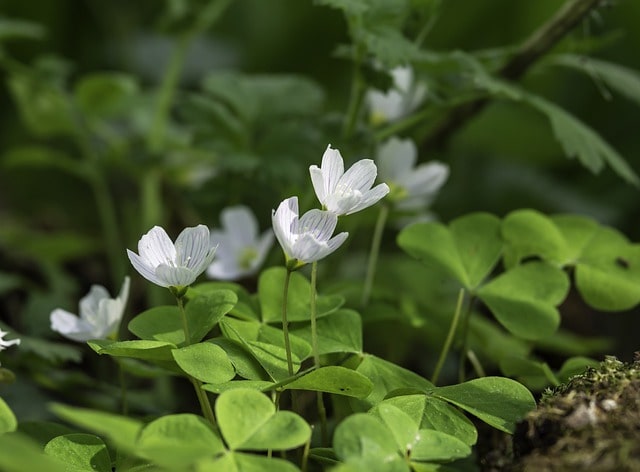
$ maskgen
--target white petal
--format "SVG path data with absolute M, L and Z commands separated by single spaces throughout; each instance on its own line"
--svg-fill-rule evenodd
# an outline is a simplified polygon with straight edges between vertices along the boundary
M 163 281 L 165 287 L 179 287 L 191 285 L 196 279 L 199 274 L 186 267 L 174 267 L 166 265 L 161 265 L 156 268 L 156 273 L 158 278 Z
M 423 164 L 417 167 L 412 174 L 410 174 L 402 184 L 410 195 L 428 195 L 435 194 L 445 183 L 449 175 L 449 167 L 439 162 L 431 162 L 433 163 Z
M 224 229 L 236 247 L 240 247 L 249 246 L 255 244 L 258 234 L 258 224 L 254 215 L 247 207 L 243 206 L 226 207 L 221 214 L 221 222 Z
M 324 186 L 324 197 L 334 192 L 337 184 L 344 172 L 344 162 L 340 152 L 336 149 L 332 149 L 329 144 L 323 155 L 321 167 Z
M 210 278 L 218 280 L 236 280 L 244 275 L 238 264 L 230 259 L 224 259 L 217 258 L 206 270 L 206 275 Z
M 348 189 L 352 190 L 356 190 L 362 193 L 370 189 L 377 175 L 377 168 L 372 159 L 362 159 L 357 162 L 344 173 L 338 184 L 338 190 L 344 190 Z
M 84 342 L 90 339 L 94 339 L 93 330 L 91 325 L 77 316 L 61 309 L 55 309 L 50 316 L 51 329 L 74 341 Z
M 197 225 L 199 226 L 185 228 L 179 235 L 175 242 L 176 256 L 176 266 L 181 267 L 186 267 L 194 271 L 201 266 L 203 262 L 208 257 L 211 246 L 210 236 L 208 227 L 204 225 Z
M 266 230 L 262 235 L 259 240 L 257 247 L 256 245 L 257 254 L 253 264 L 252 263 L 252 268 L 257 268 L 261 266 L 266 258 L 273 243 L 274 239 L 274 233 L 270 230 Z
M 348 215 L 362 210 L 368 207 L 373 205 L 383 198 L 388 194 L 390 190 L 387 184 L 383 183 L 378 185 L 372 189 L 366 192 L 362 197 L 360 203 L 355 206 L 346 214 Z
M 316 209 L 312 209 L 304 214 L 300 219 L 299 226 L 299 230 L 300 234 L 310 234 L 319 241 L 327 241 L 332 235 L 337 224 L 337 215 L 333 213 Z
M 283 250 L 287 255 L 291 256 L 292 245 L 295 240 L 292 230 L 294 226 L 297 226 L 298 212 L 298 200 L 296 196 L 283 200 L 276 210 L 272 212 L 272 224 L 275 235 Z
M 322 170 L 315 165 L 309 167 L 310 176 L 312 181 L 313 187 L 317 197 L 321 204 L 325 206 L 326 197 L 324 179 L 323 175 Z
M 127 250 L 127 254 L 130 261 L 133 266 L 144 278 L 153 283 L 160 286 L 165 287 L 169 287 L 166 283 L 156 275 L 155 268 L 149 266 L 139 255 L 128 249 Z
M 154 268 L 161 264 L 166 264 L 175 261 L 176 253 L 174 245 L 164 229 L 158 226 L 155 226 L 142 236 L 138 244 L 138 252 L 140 256 L 150 267 Z
M 79 306 L 80 318 L 84 319 L 90 324 L 95 324 L 100 317 L 99 308 L 101 301 L 110 298 L 110 295 L 104 287 L 99 285 L 92 285 L 88 294 L 80 300 Z
M 415 144 L 412 140 L 408 139 L 401 140 L 396 137 L 392 137 L 380 146 L 376 158 L 379 174 L 384 180 L 397 182 L 405 176 L 411 173 L 417 159 L 417 150 Z

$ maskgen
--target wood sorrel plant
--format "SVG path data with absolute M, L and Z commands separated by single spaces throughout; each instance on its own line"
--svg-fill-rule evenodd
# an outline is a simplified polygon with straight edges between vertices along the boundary
M 9 40 L 41 37 L 39 24 L 0 19 L 0 63 L 20 119 L 1 110 L 8 122 L 24 125 L 0 156 L 3 197 L 0 237 L 0 295 L 22 342 L 1 339 L 12 329 L 0 324 L 0 384 L 18 378 L 0 404 L 0 469 L 10 471 L 284 471 L 307 470 L 348 471 L 470 470 L 480 421 L 506 433 L 535 404 L 529 391 L 560 383 L 593 361 L 583 356 L 602 351 L 602 345 L 558 329 L 565 310 L 579 301 L 598 311 L 624 311 L 640 303 L 639 249 L 618 232 L 584 216 L 515 210 L 520 204 L 492 191 L 523 184 L 553 212 L 576 209 L 575 186 L 539 176 L 523 161 L 533 159 L 525 128 L 560 144 L 540 146 L 545 165 L 564 154 L 596 174 L 606 166 L 628 182 L 638 185 L 637 173 L 595 131 L 555 103 L 549 84 L 559 69 L 587 72 L 607 95 L 609 88 L 639 102 L 639 78 L 632 70 L 581 55 L 612 40 L 591 35 L 558 44 L 583 19 L 600 13 L 604 0 L 568 0 L 520 44 L 492 43 L 506 28 L 493 28 L 489 38 L 480 37 L 491 21 L 480 7 L 465 22 L 438 0 L 319 0 L 281 9 L 282 15 L 255 15 L 264 2 L 166 1 L 156 28 L 174 39 L 164 72 L 141 62 L 127 42 L 126 72 L 84 72 L 99 62 L 99 52 L 71 72 L 67 61 L 50 56 L 25 59 L 14 55 Z M 323 69 L 340 79 L 342 59 L 352 72 L 349 99 L 337 113 L 341 93 L 322 77 L 220 70 L 218 56 L 244 16 L 268 30 L 286 35 L 287 17 L 299 32 L 305 15 L 323 30 L 314 40 L 351 37 Z M 51 307 L 74 307 L 96 277 L 109 289 L 90 289 L 80 303 L 79 317 L 59 311 L 52 319 L 59 334 L 87 343 L 92 351 L 79 366 L 81 348 L 46 338 Z M 272 214 L 273 228 L 287 259 L 283 268 L 269 254 L 271 233 L 260 235 L 245 203 L 266 224 L 272 204 L 291 194 Z M 448 166 L 422 162 L 436 157 L 451 165 L 452 179 L 443 214 L 464 215 L 441 223 L 426 211 L 448 174 Z M 155 226 L 128 257 L 149 284 L 133 281 L 127 311 L 124 242 Z M 158 46 L 150 23 L 126 32 L 129 22 L 119 23 L 118 38 L 139 38 L 145 61 Z M 202 226 L 185 229 L 173 243 L 161 226 L 192 224 L 231 205 L 221 215 L 221 232 Z M 441 146 L 466 122 L 494 100 L 502 103 L 467 133 L 461 146 Z M 148 17 L 138 2 L 92 2 L 120 18 Z M 267 69 L 243 61 L 270 56 L 261 37 L 259 50 L 221 58 L 246 70 Z M 548 13 L 550 2 L 528 2 L 502 9 L 538 19 Z M 328 141 L 350 155 L 375 155 L 375 162 L 361 159 L 346 170 L 339 151 L 327 146 L 320 167 L 313 164 Z M 575 106 L 589 102 L 589 119 L 596 124 L 595 101 L 572 95 L 575 87 L 556 87 Z M 115 376 L 109 356 L 128 377 L 120 415 Z M 461 29 L 473 31 L 472 44 L 489 44 L 490 51 L 461 51 Z M 215 64 L 191 60 L 201 39 L 216 56 Z M 583 208 L 614 220 L 606 205 L 589 197 Z M 513 111 L 527 107 L 543 119 L 527 122 Z M 322 207 L 299 215 L 312 199 L 312 187 Z M 305 70 L 276 50 L 277 63 Z M 219 18 L 226 20 L 223 37 L 211 31 Z M 320 271 L 318 261 L 330 254 L 331 270 Z M 563 357 L 565 364 L 547 364 L 548 353 Z M 318 63 L 324 58 L 305 49 L 302 55 Z M 407 221 L 427 215 L 433 221 L 407 225 Z M 450 30 L 455 37 L 450 51 L 443 40 Z M 196 282 L 204 271 L 217 282 Z M 110 68 L 118 61 L 109 41 Z M 125 320 L 118 337 L 112 332 L 119 319 Z M 378 219 L 365 209 L 378 202 Z M 539 72 L 517 82 L 535 64 Z M 468 213 L 470 208 L 492 208 L 492 212 Z M 438 49 L 428 47 L 432 28 Z M 207 71 L 195 78 L 194 63 Z M 377 169 L 384 184 L 374 185 Z M 339 222 L 346 231 L 333 236 Z M 440 14 L 451 16 L 439 27 Z

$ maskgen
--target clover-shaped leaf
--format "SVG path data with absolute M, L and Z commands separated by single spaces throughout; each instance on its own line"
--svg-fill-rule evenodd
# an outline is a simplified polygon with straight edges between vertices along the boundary
M 173 357 L 180 368 L 189 375 L 203 382 L 212 383 L 221 383 L 231 380 L 235 375 L 235 370 L 231 362 L 224 349 L 212 343 L 206 342 L 202 342 L 178 349 L 172 350 Z
M 238 299 L 234 292 L 224 289 L 201 293 L 190 299 L 185 308 L 190 337 L 190 343 L 196 343 L 202 340 L 205 336 L 220 320 L 226 314 L 234 307 Z M 184 329 L 181 316 L 178 308 L 173 306 L 162 306 L 152 308 L 141 313 L 130 321 L 128 327 L 131 332 L 143 340 L 154 340 L 170 342 L 177 345 L 184 343 Z
M 309 440 L 311 433 L 309 425 L 298 415 L 289 411 L 277 411 L 272 401 L 264 394 L 252 389 L 241 388 L 226 391 L 220 394 L 215 405 L 215 411 L 221 433 L 230 450 L 282 450 L 294 448 L 302 445 Z
M 353 370 L 339 366 L 327 366 L 316 369 L 285 385 L 284 389 L 294 389 L 318 391 L 359 398 L 364 398 L 368 396 L 372 389 L 373 385 L 371 381 L 365 376 Z
M 46 444 L 44 451 L 46 455 L 54 457 L 64 463 L 68 472 L 84 472 L 88 470 L 99 472 L 112 472 L 110 455 L 104 442 L 97 436 L 86 434 L 69 434 L 54 438 Z
M 0 434 L 8 432 L 15 431 L 17 425 L 17 421 L 15 415 L 9 407 L 0 396 Z
M 560 315 L 556 308 L 565 298 L 569 289 L 569 281 L 565 272 L 558 268 L 542 262 L 531 262 L 514 268 L 500 275 L 478 290 L 478 296 L 489 308 L 498 321 L 513 334 L 525 339 L 539 339 L 553 334 L 559 325 Z
M 263 322 L 282 322 L 283 290 L 284 282 L 286 275 L 286 269 L 282 267 L 275 267 L 262 271 L 258 283 L 258 292 Z M 293 272 L 290 279 L 287 303 L 287 314 L 289 322 L 302 321 L 308 321 L 310 317 L 310 283 L 303 275 L 297 272 Z M 321 317 L 333 312 L 344 304 L 344 298 L 340 295 L 331 295 L 327 296 L 317 295 L 316 304 L 317 317 Z
M 439 223 L 431 222 L 414 224 L 403 230 L 398 237 L 398 245 L 408 253 L 428 265 L 443 270 L 460 282 L 467 290 L 474 290 L 488 275 L 499 259 L 503 245 L 500 233 L 500 220 L 493 215 L 485 213 L 474 213 L 459 218 L 451 222 L 449 227 Z
M 177 346 L 169 342 L 145 340 L 113 341 L 108 340 L 94 340 L 87 343 L 94 351 L 101 355 L 105 354 L 116 357 L 128 357 L 146 360 L 172 360 L 172 352 Z
M 138 455 L 165 467 L 172 468 L 179 468 L 192 463 L 201 458 L 223 453 L 225 449 L 221 439 L 208 423 L 201 417 L 191 414 L 175 414 L 163 416 L 147 424 L 141 432 L 136 442 L 136 451 Z
M 505 261 L 507 267 L 513 267 L 527 257 L 538 257 L 560 267 L 574 267 L 576 287 L 586 303 L 599 310 L 612 311 L 626 310 L 640 303 L 640 246 L 630 244 L 626 237 L 616 230 L 598 225 L 593 219 L 575 215 L 556 215 L 549 217 L 533 210 L 517 210 L 506 216 L 502 226 L 502 233 L 506 242 Z
M 142 427 L 142 423 L 136 420 L 127 417 L 85 408 L 81 408 L 58 404 L 53 404 L 50 409 L 59 417 L 70 423 L 88 430 L 108 439 L 125 451 L 133 452 L 138 435 Z
M 514 431 L 516 422 L 520 420 L 530 411 L 535 408 L 536 404 L 532 395 L 526 387 L 513 380 L 500 377 L 484 377 L 458 384 L 436 388 L 432 394 L 437 397 L 447 401 L 467 411 L 493 427 L 510 433 Z
M 317 320 L 317 331 L 318 353 L 321 355 L 333 353 L 362 353 L 362 323 L 360 315 L 355 310 L 343 309 L 339 310 Z M 291 329 L 291 333 L 311 344 L 311 331 L 309 323 L 302 326 L 300 325 Z

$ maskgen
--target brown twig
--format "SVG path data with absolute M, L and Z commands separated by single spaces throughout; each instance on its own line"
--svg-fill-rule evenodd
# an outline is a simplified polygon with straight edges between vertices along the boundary
M 547 52 L 582 20 L 592 10 L 602 4 L 606 0 L 570 0 L 559 9 L 556 14 L 527 38 L 508 61 L 499 69 L 496 75 L 505 80 L 515 81 L 522 77 L 531 66 Z M 442 148 L 451 136 L 469 120 L 482 110 L 489 103 L 489 99 L 478 99 L 454 108 L 449 114 L 430 134 L 423 142 L 421 155 L 429 156 L 429 149 Z

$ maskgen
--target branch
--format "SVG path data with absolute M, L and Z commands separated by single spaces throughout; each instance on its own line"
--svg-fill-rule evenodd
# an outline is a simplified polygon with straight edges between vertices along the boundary
M 606 0 L 570 0 L 551 18 L 531 35 L 518 49 L 515 53 L 497 72 L 497 76 L 503 79 L 514 81 L 520 79 L 533 64 L 554 46 L 590 12 Z M 489 103 L 489 99 L 478 99 L 454 108 L 449 114 L 432 132 L 423 142 L 421 155 L 429 155 L 428 149 L 435 148 L 442 148 L 451 136 L 469 120 L 481 111 Z

